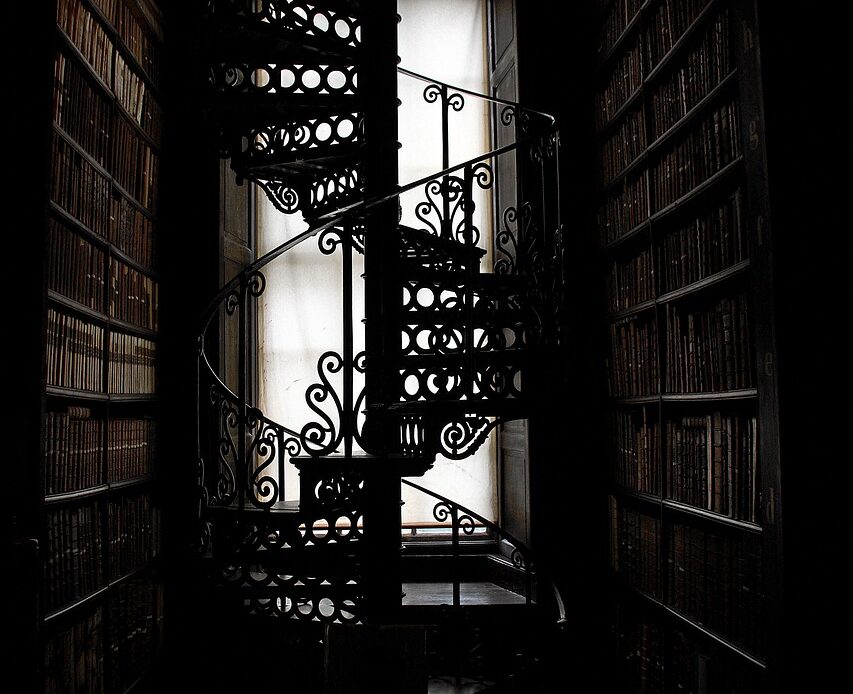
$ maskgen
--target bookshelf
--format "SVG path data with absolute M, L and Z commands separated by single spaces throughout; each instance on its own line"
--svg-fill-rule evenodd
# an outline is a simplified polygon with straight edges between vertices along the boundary
M 770 690 L 779 663 L 772 627 L 780 565 L 774 493 L 779 464 L 775 436 L 776 396 L 759 355 L 774 353 L 772 320 L 768 301 L 771 256 L 764 226 L 767 200 L 758 55 L 753 39 L 756 23 L 754 4 L 717 0 L 613 0 L 605 11 L 599 34 L 595 105 L 598 203 L 597 222 L 607 308 L 610 488 L 610 555 L 615 607 L 610 622 L 621 681 L 628 692 L 761 692 Z
M 71 691 L 123 694 L 138 687 L 152 667 L 162 625 L 163 591 L 160 566 L 159 412 L 158 391 L 159 288 L 157 236 L 162 225 L 159 203 L 160 159 L 164 117 L 161 92 L 163 40 L 158 8 L 148 0 L 57 0 L 37 18 L 48 28 L 45 48 L 51 61 L 48 143 L 44 180 L 44 235 L 40 244 L 42 297 L 40 427 L 38 604 L 41 690 L 47 693 Z

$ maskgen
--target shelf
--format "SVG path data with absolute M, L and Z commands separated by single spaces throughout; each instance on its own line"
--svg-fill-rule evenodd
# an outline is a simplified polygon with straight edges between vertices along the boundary
M 714 392 L 682 393 L 666 393 L 661 396 L 662 402 L 699 402 L 723 400 L 729 401 L 753 399 L 757 397 L 757 388 L 749 388 L 747 389 L 742 389 Z
M 67 492 L 58 494 L 45 495 L 44 500 L 45 505 L 59 504 L 65 502 L 98 497 L 104 495 L 108 490 L 108 485 L 102 484 L 97 486 L 71 492 Z
M 60 386 L 50 385 L 46 385 L 45 390 L 46 395 L 50 396 L 74 399 L 79 399 L 106 402 L 110 399 L 106 393 L 100 392 L 79 390 Z
M 120 332 L 130 333 L 153 340 L 157 340 L 158 334 L 156 331 L 117 319 L 95 310 L 85 305 L 79 303 L 53 290 L 48 290 L 47 297 L 50 302 L 55 303 L 67 309 L 83 315 L 87 318 L 113 328 L 117 328 Z
M 58 25 L 56 29 L 65 48 L 86 72 L 89 78 L 95 82 L 106 98 L 116 106 L 116 111 L 122 115 L 135 129 L 140 136 L 145 140 L 146 144 L 150 147 L 159 155 L 160 151 L 160 146 L 144 128 L 125 108 L 114 92 L 111 85 L 107 84 L 85 57 L 73 41 Z M 154 87 L 146 83 L 146 88 L 150 89 L 158 102 L 159 100 Z
M 652 299 L 618 311 L 609 315 L 609 320 L 612 321 L 618 320 L 625 317 L 641 313 L 654 308 L 658 303 L 656 299 Z
M 109 394 L 108 397 L 111 402 L 119 402 L 123 403 L 134 402 L 154 402 L 157 398 L 156 394 L 141 393 L 137 394 Z
M 631 240 L 639 236 L 642 232 L 650 229 L 650 221 L 647 219 L 634 227 L 621 236 L 603 246 L 604 251 L 609 252 L 625 244 Z
M 608 182 L 601 187 L 600 196 L 606 196 L 622 183 L 624 179 L 628 178 L 644 164 L 649 158 L 648 148 L 646 148 L 634 159 Z
M 736 68 L 725 76 L 721 82 L 717 85 L 684 115 L 651 143 L 646 151 L 651 154 L 662 148 L 690 124 L 697 116 L 703 112 L 728 89 L 732 88 L 736 84 L 737 74 Z
M 649 395 L 645 396 L 635 396 L 623 398 L 618 397 L 614 398 L 610 398 L 613 404 L 620 405 L 646 404 L 657 403 L 660 399 L 660 395 Z
M 623 578 L 617 574 L 617 578 L 619 585 L 644 602 L 664 612 L 679 623 L 679 625 L 688 627 L 691 631 L 704 637 L 725 648 L 729 652 L 763 670 L 767 667 L 763 661 L 734 644 L 723 637 L 711 631 L 694 620 L 671 607 L 659 599 L 638 588 L 627 584 Z
M 69 298 L 54 290 L 47 290 L 47 300 L 76 313 L 80 314 L 90 320 L 106 325 L 109 319 L 106 315 L 99 311 Z
M 161 102 L 159 91 L 153 80 L 127 45 L 118 31 L 109 20 L 94 3 L 89 0 L 83 0 L 87 9 L 98 21 L 102 26 L 116 49 L 121 53 L 123 58 L 146 83 L 146 87 L 151 89 L 156 99 Z M 149 32 L 142 27 L 146 38 L 150 39 Z
M 160 146 L 135 118 L 125 108 L 117 98 L 115 104 L 120 115 L 134 127 L 137 133 L 154 152 L 156 154 L 160 157 Z
M 103 484 L 81 490 L 57 494 L 45 495 L 44 500 L 45 505 L 56 505 L 69 502 L 106 496 L 115 491 L 119 491 L 138 486 L 141 487 L 151 483 L 154 479 L 152 475 L 123 481 Z
M 649 84 L 655 81 L 666 69 L 685 45 L 689 42 L 698 29 L 713 12 L 717 4 L 717 0 L 710 0 L 692 23 L 686 28 L 684 32 L 646 77 L 644 83 Z
M 85 606 L 94 602 L 99 598 L 107 593 L 109 589 L 109 585 L 105 585 L 95 591 L 64 606 L 46 614 L 43 618 L 44 623 L 48 623 L 55 620 L 60 617 L 67 614 L 78 610 Z
M 111 186 L 129 202 L 151 220 L 155 219 L 153 212 L 149 210 L 144 206 L 133 196 L 123 188 L 121 184 L 117 181 L 107 169 L 95 159 L 60 126 L 54 122 L 53 127 L 56 133 L 60 135 L 82 157 L 102 175 L 109 180 Z
M 642 93 L 642 85 L 632 94 L 628 98 L 625 102 L 616 112 L 596 133 L 597 137 L 602 138 L 607 135 L 627 112 L 631 110 L 634 103 L 638 100 Z
M 123 251 L 111 243 L 104 237 L 95 232 L 67 211 L 54 201 L 49 200 L 50 211 L 64 222 L 74 227 L 77 232 L 85 236 L 91 242 L 147 277 L 158 280 L 160 275 L 155 271 L 143 265 L 128 255 Z
M 135 324 L 112 317 L 108 317 L 109 326 L 116 328 L 119 332 L 130 333 L 152 340 L 156 340 L 158 337 L 158 331 L 143 327 Z
M 54 397 L 105 402 L 116 402 L 120 403 L 135 402 L 155 402 L 157 399 L 157 394 L 119 394 L 89 391 L 85 391 L 53 385 L 46 385 L 45 390 L 46 395 Z
M 603 54 L 599 60 L 598 70 L 603 71 L 613 59 L 622 47 L 634 29 L 639 25 L 642 14 L 642 7 L 628 23 L 620 35 L 616 38 L 612 44 Z
M 702 194 L 715 187 L 731 175 L 743 165 L 743 156 L 741 155 L 679 198 L 660 210 L 652 214 L 649 221 L 653 223 L 658 223 L 678 210 L 683 207 Z
M 122 576 L 110 582 L 91 593 L 69 603 L 64 606 L 46 614 L 43 618 L 44 623 L 48 623 L 62 616 L 80 609 L 84 606 L 92 603 L 120 585 L 146 573 L 151 567 L 154 560 L 152 559 L 147 561 L 144 565 L 128 572 Z
M 74 42 L 64 31 L 61 27 L 55 24 L 56 32 L 65 47 L 78 62 L 82 68 L 86 71 L 89 77 L 96 82 L 98 86 L 104 93 L 107 98 L 114 101 L 116 97 L 112 90 L 111 86 L 106 83 L 103 78 L 88 61 Z
M 661 504 L 662 500 L 660 496 L 639 491 L 622 486 L 618 486 L 613 489 L 613 493 L 617 494 L 617 495 L 641 501 L 645 503 L 657 506 Z
M 680 623 L 689 627 L 694 631 L 711 640 L 723 647 L 729 652 L 747 661 L 756 667 L 763 670 L 766 669 L 766 664 L 755 656 L 742 649 L 742 648 L 730 642 L 723 637 L 711 631 L 694 620 L 671 607 L 656 600 L 650 596 L 645 596 L 649 599 L 657 602 L 666 613 L 678 620 Z
M 741 274 L 750 268 L 750 260 L 747 259 L 709 276 L 662 295 L 657 300 L 657 304 L 664 304 L 695 293 L 708 287 L 716 285 Z
M 730 517 L 704 509 L 668 499 L 662 500 L 663 508 L 676 512 L 701 518 L 719 524 L 731 526 L 731 527 L 756 533 L 762 533 L 762 527 L 755 523 Z

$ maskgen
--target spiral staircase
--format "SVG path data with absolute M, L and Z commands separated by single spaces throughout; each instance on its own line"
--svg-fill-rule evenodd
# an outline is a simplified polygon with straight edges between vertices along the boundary
M 408 672 L 393 675 L 436 683 L 443 677 L 469 677 L 474 691 L 531 691 L 532 673 L 566 616 L 559 591 L 525 545 L 488 520 L 411 480 L 425 475 L 438 455 L 460 461 L 471 455 L 500 423 L 528 416 L 535 393 L 537 351 L 555 337 L 553 289 L 562 280 L 557 168 L 558 137 L 551 117 L 502 100 L 469 92 L 397 67 L 395 2 L 348 0 L 211 0 L 207 5 L 202 42 L 207 89 L 206 113 L 238 181 L 254 182 L 281 213 L 300 213 L 308 228 L 256 260 L 226 284 L 208 306 L 199 339 L 198 466 L 200 556 L 218 601 L 237 613 L 296 626 L 298 634 L 322 631 L 328 691 L 358 691 L 348 657 L 399 651 L 415 634 Z M 339 260 L 342 288 L 339 347 L 318 355 L 316 380 L 305 393 L 311 421 L 279 423 L 266 416 L 256 404 L 257 352 L 253 338 L 258 300 L 267 289 L 267 270 L 294 248 L 308 245 Z M 443 170 L 416 182 L 397 183 L 397 79 L 422 81 L 424 98 L 441 117 Z M 497 125 L 514 133 L 509 144 L 451 166 L 448 131 L 466 98 L 489 102 Z M 448 541 L 431 555 L 401 544 L 401 485 L 432 498 L 434 519 L 445 525 Z M 478 190 L 494 196 L 493 272 L 481 268 L 486 251 L 474 215 Z M 228 385 L 211 354 L 226 334 L 233 336 L 237 374 Z M 364 321 L 354 318 L 354 284 L 364 282 Z M 299 470 L 298 496 L 284 488 L 288 465 Z M 497 598 L 485 603 L 472 597 L 485 584 Z M 410 215 L 402 208 L 412 196 L 422 196 Z M 343 667 L 346 685 L 330 683 Z

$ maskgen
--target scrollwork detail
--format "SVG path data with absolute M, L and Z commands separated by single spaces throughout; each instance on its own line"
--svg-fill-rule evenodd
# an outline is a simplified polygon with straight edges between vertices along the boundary
M 300 442 L 304 451 L 310 455 L 321 456 L 333 452 L 340 442 L 342 433 L 340 425 L 343 415 L 343 410 L 340 399 L 330 382 L 328 375 L 340 372 L 344 365 L 342 357 L 335 352 L 329 351 L 323 354 L 318 361 L 318 375 L 321 381 L 312 385 L 306 390 L 305 399 L 310 409 L 318 415 L 319 421 L 310 422 L 303 427 L 300 434 Z M 335 411 L 330 415 L 320 406 L 329 400 Z

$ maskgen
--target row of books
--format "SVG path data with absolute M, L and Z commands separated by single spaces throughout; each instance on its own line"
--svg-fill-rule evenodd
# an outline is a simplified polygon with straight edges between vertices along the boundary
M 110 148 L 113 128 L 112 124 L 113 114 L 112 103 L 100 91 L 93 87 L 90 80 L 77 61 L 60 52 L 55 55 L 53 103 L 53 121 L 59 126 L 96 160 L 107 169 L 110 164 Z
M 46 281 L 48 288 L 96 311 L 103 312 L 104 290 L 106 283 L 106 254 L 104 250 L 93 244 L 85 237 L 54 217 L 49 220 L 46 272 Z
M 98 486 L 106 481 L 111 483 L 140 478 L 151 474 L 155 432 L 154 423 L 152 419 L 127 418 L 106 420 L 93 416 L 89 407 L 69 406 L 65 412 L 47 411 L 44 418 L 45 464 L 45 488 L 47 494 L 61 494 Z M 106 469 L 103 468 L 104 434 L 106 432 Z
M 614 411 L 612 415 L 612 439 L 615 443 L 615 481 L 621 486 L 647 494 L 658 495 L 661 489 L 659 460 L 660 426 L 657 418 L 650 414 L 649 408 L 644 406 L 635 411 Z
M 66 506 L 48 513 L 46 526 L 47 544 L 44 565 L 44 598 L 46 611 L 51 611 L 93 592 L 104 585 L 103 548 L 103 536 L 100 510 L 97 504 L 89 503 L 77 506 Z
M 655 271 L 650 248 L 646 247 L 627 259 L 616 259 L 612 261 L 607 279 L 607 288 L 608 310 L 613 313 L 624 310 L 655 298 Z
M 668 529 L 667 583 L 667 603 L 681 613 L 693 619 L 717 634 L 755 654 L 761 654 L 762 636 L 761 546 L 760 537 L 747 533 L 725 535 L 700 528 L 677 524 Z
M 709 0 L 663 0 L 646 23 L 645 30 L 645 43 L 646 69 L 650 72 L 661 61 L 698 16 L 709 4 Z
M 155 331 L 158 325 L 159 286 L 157 281 L 133 268 L 112 256 L 110 266 L 109 316 Z
M 159 157 L 134 127 L 123 118 L 115 118 L 114 125 L 112 172 L 114 177 L 125 190 L 146 209 L 152 212 L 156 212 Z
M 70 143 L 59 134 L 55 131 L 53 139 L 51 181 L 51 200 L 86 227 L 102 237 L 107 238 L 111 226 L 112 188 L 110 179 L 91 163 Z
M 111 500 L 106 506 L 107 521 L 108 554 L 104 557 L 103 504 L 96 502 L 63 506 L 47 513 L 47 550 L 44 565 L 45 598 L 47 611 L 53 610 L 92 593 L 111 581 L 145 565 L 159 552 L 159 538 L 155 539 L 155 533 L 159 533 L 159 511 L 151 508 L 148 493 Z
M 43 438 L 45 442 L 45 489 L 47 494 L 58 494 L 91 487 L 101 484 L 103 479 L 102 470 L 103 420 L 92 418 L 90 409 L 80 406 L 71 406 L 64 412 L 49 411 L 45 413 Z
M 614 626 L 615 644 L 614 650 L 617 660 L 618 671 L 616 680 L 623 691 L 650 694 L 663 692 L 664 653 L 664 631 L 658 624 L 633 614 L 627 616 L 622 612 L 617 614 Z
M 648 219 L 649 213 L 647 176 L 642 173 L 624 181 L 617 190 L 609 195 L 600 207 L 597 213 L 597 223 L 602 244 L 606 245 L 617 240 Z
M 113 88 L 117 100 L 122 107 L 149 136 L 155 143 L 159 144 L 162 138 L 163 116 L 162 109 L 147 84 L 129 64 L 117 53 L 115 59 L 115 80 Z
M 54 133 L 51 178 L 51 199 L 61 208 L 93 232 L 110 242 L 144 267 L 152 267 L 154 259 L 154 225 L 151 219 L 134 203 L 114 189 L 109 178 L 93 165 L 71 144 L 58 133 Z
M 599 56 L 607 53 L 624 32 L 628 25 L 640 10 L 643 0 L 614 0 L 610 7 L 599 35 L 600 41 L 598 49 Z
M 749 666 L 745 667 L 723 653 L 719 648 L 711 649 L 705 644 L 701 645 L 689 638 L 682 630 L 674 629 L 668 635 L 668 642 L 666 666 L 666 676 L 670 691 L 682 692 L 686 694 L 760 694 L 767 691 L 761 671 Z
M 737 102 L 729 102 L 721 106 L 705 117 L 676 145 L 651 168 L 651 190 L 652 210 L 657 211 L 676 201 L 740 156 L 739 120 Z
M 112 85 L 113 49 L 112 41 L 103 27 L 85 4 L 79 0 L 57 0 L 56 13 L 57 25 L 71 40 L 86 60 L 107 85 Z
M 87 60 L 108 85 L 112 85 L 111 74 L 114 45 L 101 23 L 82 0 L 57 0 L 57 23 L 75 44 Z M 161 72 L 161 58 L 159 44 L 150 38 L 142 24 L 128 4 L 114 0 L 92 0 L 132 54 L 150 79 L 156 84 Z
M 120 0 L 91 0 L 99 8 L 104 16 L 116 30 L 122 41 L 151 80 L 156 85 L 160 79 L 162 58 L 160 45 L 156 38 L 150 35 L 143 24 L 128 4 Z
M 744 216 L 742 190 L 738 188 L 719 203 L 709 208 L 687 224 L 679 227 L 664 237 L 658 246 L 658 274 L 661 294 L 672 291 L 715 274 L 748 258 L 748 239 L 743 217 Z
M 112 692 L 125 692 L 142 675 L 149 664 L 157 641 L 162 614 L 162 585 L 146 580 L 135 580 L 120 585 L 110 598 L 109 611 L 111 633 L 119 637 L 110 639 L 109 647 L 111 671 Z
M 650 112 L 652 124 L 652 140 L 663 134 L 716 87 L 731 71 L 731 48 L 729 42 L 730 29 L 728 11 L 725 9 L 717 15 L 705 31 L 701 43 L 693 49 L 679 65 L 678 69 L 657 89 L 651 93 L 650 104 Z
M 47 311 L 45 376 L 47 384 L 51 385 L 79 390 L 99 392 L 103 391 L 103 364 L 104 328 L 50 308 Z
M 746 294 L 742 294 L 718 299 L 710 307 L 687 309 L 674 305 L 667 305 L 666 318 L 667 337 L 666 346 L 665 391 L 672 393 L 719 392 L 754 387 L 753 351 Z
M 125 197 L 120 196 L 114 196 L 110 209 L 110 225 L 108 230 L 107 239 L 123 252 L 142 266 L 146 268 L 154 267 L 156 238 L 154 224 L 151 218 L 142 212 L 142 210 Z
M 109 502 L 107 514 L 109 533 L 109 579 L 115 580 L 149 562 L 154 557 L 154 515 L 148 494 L 125 496 Z
M 120 419 L 110 419 L 107 425 L 107 478 L 110 483 L 141 478 L 152 474 L 156 448 L 156 424 L 152 418 L 122 418 Z
M 611 566 L 625 581 L 651 596 L 660 597 L 659 557 L 660 549 L 660 519 L 618 504 L 612 496 L 610 502 Z
M 613 134 L 602 145 L 600 153 L 600 175 L 602 185 L 606 185 L 615 178 L 644 151 L 647 145 L 644 112 L 641 108 L 630 112 Z
M 639 40 L 634 41 L 631 47 L 615 65 L 604 88 L 595 95 L 595 109 L 596 127 L 600 129 L 606 126 L 629 99 L 642 85 L 643 80 L 641 44 Z
M 757 501 L 758 486 L 757 423 L 756 418 L 716 412 L 702 416 L 686 417 L 666 422 L 665 464 L 668 470 L 668 495 L 671 499 L 731 517 L 752 522 L 757 522 Z
M 649 395 L 658 393 L 658 345 L 657 324 L 655 320 L 642 320 L 635 316 L 613 322 L 610 327 L 611 347 L 611 357 L 609 361 L 609 392 L 612 397 L 624 398 Z
M 75 623 L 56 630 L 46 639 L 44 651 L 44 694 L 103 694 L 105 690 L 105 669 L 102 606 L 97 606 Z
M 107 391 L 112 394 L 151 394 L 155 392 L 155 382 L 156 346 L 153 341 L 134 335 L 117 332 L 110 333 L 109 368 Z

